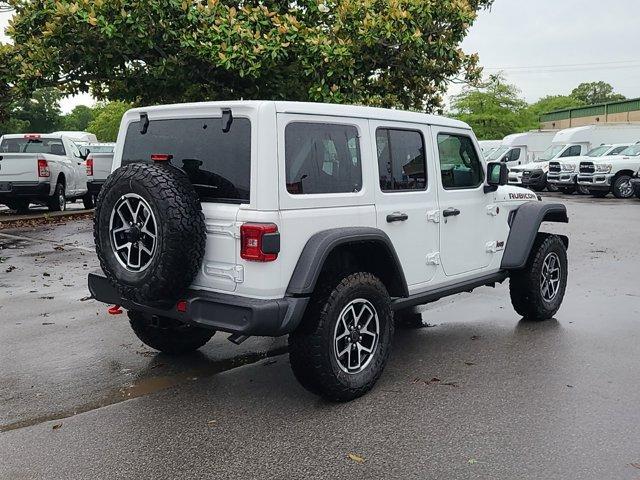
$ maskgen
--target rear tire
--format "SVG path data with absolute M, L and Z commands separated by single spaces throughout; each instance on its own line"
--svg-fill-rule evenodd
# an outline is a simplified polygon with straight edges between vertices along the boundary
M 596 198 L 605 198 L 609 193 L 608 191 L 596 190 L 589 190 L 589 194 Z
M 409 329 L 417 329 L 424 328 L 425 324 L 423 319 L 422 314 L 414 309 L 410 308 L 405 310 L 399 311 L 394 312 L 394 323 L 396 328 Z
M 390 353 L 394 330 L 393 316 L 390 305 L 390 297 L 383 283 L 375 276 L 365 271 L 346 276 L 336 285 L 328 284 L 313 297 L 300 327 L 289 336 L 290 363 L 295 376 L 304 388 L 331 401 L 340 402 L 350 401 L 363 395 L 371 389 L 382 374 Z
M 510 293 L 512 304 L 517 313 L 528 320 L 539 321 L 551 319 L 558 311 L 562 303 L 566 289 L 567 281 L 567 261 L 566 248 L 559 236 L 541 233 L 537 236 L 526 265 L 524 269 L 512 272 L 510 280 Z
M 621 199 L 626 199 L 634 197 L 634 191 L 633 186 L 631 183 L 631 176 L 623 174 L 616 178 L 613 184 L 612 189 L 613 194 L 616 198 Z
M 137 337 L 145 344 L 154 349 L 170 355 L 180 355 L 193 352 L 205 345 L 212 337 L 216 332 L 214 331 L 176 321 L 165 317 L 159 317 L 156 324 L 151 323 L 152 317 L 141 312 L 137 311 L 129 311 L 128 314 L 130 320 L 130 324 Z
M 54 212 L 65 211 L 67 201 L 65 191 L 65 186 L 61 183 L 57 183 L 53 196 L 49 199 L 48 204 L 49 210 Z

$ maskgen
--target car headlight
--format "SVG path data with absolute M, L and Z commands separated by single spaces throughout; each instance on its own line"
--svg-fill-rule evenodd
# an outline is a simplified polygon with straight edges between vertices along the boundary
M 595 166 L 595 168 L 596 172 L 603 173 L 610 173 L 612 169 L 612 165 L 610 164 L 599 164 Z
M 575 170 L 575 165 L 569 164 L 561 164 L 561 168 L 563 172 L 574 172 Z

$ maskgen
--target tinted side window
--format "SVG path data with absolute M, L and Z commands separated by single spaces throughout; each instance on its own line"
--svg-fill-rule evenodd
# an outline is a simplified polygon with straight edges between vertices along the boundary
M 164 154 L 172 156 L 171 163 L 185 172 L 202 201 L 233 203 L 249 202 L 250 193 L 251 155 L 251 124 L 249 119 L 239 117 L 234 119 L 230 129 L 227 133 L 223 132 L 220 125 L 220 117 L 185 119 L 151 120 L 146 133 L 141 134 L 139 122 L 132 122 L 128 128 L 123 150 L 122 165 L 134 162 L 151 162 L 151 154 Z
M 438 147 L 443 188 L 447 189 L 468 188 L 475 188 L 482 184 L 484 178 L 484 174 L 482 166 L 475 149 L 471 138 L 463 135 L 449 134 L 441 134 L 438 134 Z
M 617 155 L 619 154 L 628 147 L 622 146 L 621 146 L 614 149 L 606 155 Z
M 382 128 L 376 130 L 376 139 L 381 191 L 426 190 L 427 181 L 424 140 L 421 133 L 416 131 Z
M 581 154 L 581 146 L 577 145 L 574 145 L 569 148 L 562 153 L 560 157 L 561 158 L 571 157 L 578 156 Z
M 358 192 L 362 187 L 362 176 L 360 148 L 357 128 L 349 125 L 294 122 L 287 125 L 285 131 L 285 162 L 287 191 L 292 194 L 313 194 Z
M 520 158 L 521 150 L 520 148 L 516 148 L 511 150 L 509 158 L 507 161 L 511 162 L 516 161 Z

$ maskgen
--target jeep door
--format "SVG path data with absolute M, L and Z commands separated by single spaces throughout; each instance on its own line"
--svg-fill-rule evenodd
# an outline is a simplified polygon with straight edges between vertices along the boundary
M 484 269 L 490 265 L 493 255 L 489 250 L 491 243 L 501 239 L 494 238 L 492 223 L 493 213 L 497 207 L 491 205 L 494 196 L 484 193 L 485 172 L 471 131 L 447 127 L 432 127 L 433 140 L 438 158 L 439 175 L 438 184 L 439 203 L 442 219 L 440 227 L 440 239 L 442 263 L 446 276 L 453 276 Z
M 435 177 L 434 158 L 428 153 L 432 151 L 429 126 L 395 122 L 373 120 L 369 122 L 377 172 L 375 186 L 377 226 L 390 237 L 400 260 L 410 290 L 416 290 L 433 279 L 438 270 L 439 262 L 439 223 L 437 200 L 437 185 Z

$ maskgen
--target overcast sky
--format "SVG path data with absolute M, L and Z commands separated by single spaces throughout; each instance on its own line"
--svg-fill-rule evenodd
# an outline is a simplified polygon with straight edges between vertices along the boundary
M 638 21 L 640 17 L 640 0 L 533 0 L 496 0 L 491 11 L 482 12 L 462 47 L 467 53 L 478 52 L 486 74 L 503 70 L 509 82 L 515 84 L 529 103 L 550 94 L 567 94 L 581 82 L 603 80 L 613 85 L 616 90 L 628 97 L 640 97 L 640 53 L 638 35 Z M 90 97 L 83 96 L 63 101 L 63 109 L 66 113 L 79 103 L 90 104 Z M 0 13 L 0 30 L 4 31 L 10 15 Z M 461 87 L 452 85 L 450 93 L 457 93 Z

